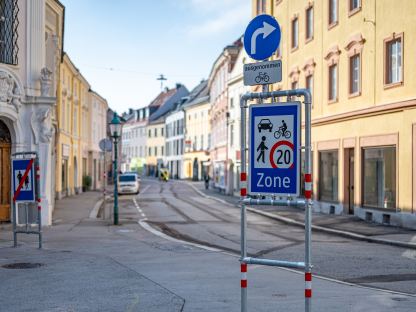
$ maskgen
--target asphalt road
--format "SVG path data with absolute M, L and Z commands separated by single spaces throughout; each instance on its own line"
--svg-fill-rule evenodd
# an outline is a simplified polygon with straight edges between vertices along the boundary
M 240 208 L 228 205 L 203 197 L 199 194 L 185 182 L 171 181 L 164 183 L 154 180 L 143 180 L 141 187 L 145 192 L 138 197 L 137 202 L 148 225 L 174 238 L 215 248 L 234 254 L 240 254 Z M 355 284 L 412 294 L 416 294 L 416 253 L 402 248 L 358 241 L 321 233 L 313 233 L 312 253 L 313 273 L 321 276 Z M 292 261 L 304 261 L 304 232 L 301 228 L 290 226 L 280 222 L 248 212 L 248 226 L 247 239 L 249 256 Z M 135 204 L 130 200 L 130 205 Z

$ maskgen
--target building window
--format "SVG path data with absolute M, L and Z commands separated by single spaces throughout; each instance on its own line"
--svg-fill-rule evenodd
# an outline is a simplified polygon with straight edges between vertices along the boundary
M 331 202 L 334 202 L 338 201 L 338 151 L 337 150 L 333 151 L 329 151 L 319 152 L 319 200 Z
M 163 138 L 164 134 L 164 128 L 163 127 L 159 130 L 161 130 L 161 135 Z
M 402 44 L 403 40 L 403 36 L 401 33 L 398 37 L 394 35 L 392 39 L 385 41 L 385 69 L 386 67 L 385 74 L 385 85 L 403 83 L 403 71 L 402 67 L 403 61 Z
M 157 153 L 157 148 L 155 145 L 154 150 L 154 156 L 158 157 L 156 156 L 158 156 Z
M 349 73 L 350 77 L 349 82 L 349 91 L 350 95 L 359 95 L 361 90 L 360 89 L 360 83 L 361 85 L 360 78 L 360 54 L 357 54 L 349 58 L 349 68 L 350 66 Z
M 148 150 L 148 156 L 151 156 L 151 147 L 149 147 Z
M 201 148 L 199 149 L 203 150 L 204 148 L 204 135 L 201 135 Z
M 257 0 L 257 15 L 264 13 L 266 13 L 266 0 Z
M 230 100 L 230 108 L 234 108 L 234 98 L 231 97 Z
M 151 129 L 149 129 L 148 132 L 148 136 L 150 139 L 151 135 Z
M 306 78 L 306 90 L 307 88 L 310 92 L 312 98 L 313 96 L 313 89 L 314 85 L 313 80 L 313 75 L 308 75 Z M 312 102 L 313 104 L 313 101 Z
M 18 19 L 18 15 L 19 9 L 17 0 L 2 0 L 0 3 L 0 63 L 4 63 L 14 65 L 18 65 L 18 51 L 19 51 L 17 43 L 18 39 L 18 35 L 17 31 L 19 23 Z
M 329 12 L 328 23 L 330 28 L 338 23 L 338 0 L 329 0 Z
M 307 42 L 313 39 L 314 31 L 314 19 L 313 10 L 313 6 L 311 6 L 306 9 L 306 42 Z
M 361 8 L 361 0 L 349 0 L 349 9 L 350 13 L 357 11 Z
M 292 21 L 292 29 L 291 46 L 292 50 L 297 49 L 298 47 L 298 19 L 296 16 Z
M 363 196 L 363 205 L 364 207 L 395 209 L 396 207 L 396 147 L 382 147 L 380 148 L 363 148 L 363 166 L 362 170 L 363 180 L 363 188 L 362 192 Z
M 335 64 L 330 66 L 329 67 L 329 87 L 328 100 L 331 102 L 336 102 L 337 100 L 338 95 L 337 90 L 338 67 L 337 64 Z
M 164 148 L 165 147 L 161 146 L 161 156 L 164 156 Z
M 155 128 L 154 131 L 154 137 L 157 137 L 157 128 Z

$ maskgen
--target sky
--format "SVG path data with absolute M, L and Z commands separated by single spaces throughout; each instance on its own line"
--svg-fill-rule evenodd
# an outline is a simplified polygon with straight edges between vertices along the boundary
M 108 100 L 110 107 L 120 113 L 129 109 L 147 106 L 161 91 L 160 82 L 156 79 L 162 73 L 168 80 L 163 83 L 170 88 L 175 87 L 176 83 L 183 83 L 190 91 L 203 79 L 208 79 L 212 65 L 225 46 L 231 44 L 243 34 L 251 16 L 251 0 L 160 0 L 156 1 L 142 0 L 61 0 L 65 8 L 65 19 L 64 50 L 91 85 L 92 89 Z

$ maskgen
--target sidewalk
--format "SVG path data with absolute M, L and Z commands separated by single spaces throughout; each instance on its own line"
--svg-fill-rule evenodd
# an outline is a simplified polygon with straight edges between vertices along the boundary
M 318 213 L 313 213 L 312 220 L 312 226 L 314 230 L 342 236 L 353 239 L 402 247 L 416 249 L 416 231 L 395 227 L 366 222 L 352 215 L 330 215 Z M 285 223 L 303 227 L 304 225 L 304 210 L 295 207 L 269 206 L 250 206 L 247 210 Z M 233 205 L 239 205 L 239 197 L 226 195 L 212 188 L 206 190 L 203 182 L 188 182 L 191 186 L 202 194 Z

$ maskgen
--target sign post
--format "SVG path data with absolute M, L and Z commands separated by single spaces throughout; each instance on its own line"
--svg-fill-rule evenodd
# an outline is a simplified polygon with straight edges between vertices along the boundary
M 42 248 L 41 210 L 40 187 L 40 172 L 38 156 L 36 152 L 22 152 L 12 154 L 12 167 L 11 171 L 12 181 L 12 202 L 13 224 L 14 247 L 17 247 L 17 233 L 32 234 L 37 234 L 39 237 L 39 248 Z M 32 230 L 33 221 L 31 223 L 29 209 L 33 207 L 33 203 L 37 205 L 37 223 L 38 231 Z M 24 230 L 20 226 L 18 230 L 19 206 L 21 203 L 25 208 L 25 226 Z
M 250 57 L 261 62 L 244 65 L 244 85 L 263 85 L 263 92 L 257 93 L 247 93 L 241 97 L 241 172 L 240 176 L 241 188 L 241 256 L 240 260 L 241 270 L 241 312 L 247 312 L 247 272 L 248 264 L 264 265 L 299 269 L 303 269 L 305 273 L 305 312 L 311 312 L 312 283 L 311 244 L 312 191 L 311 152 L 311 95 L 308 89 L 300 89 L 269 92 L 269 84 L 281 81 L 282 77 L 281 66 L 281 61 L 263 61 L 271 56 L 279 46 L 281 34 L 279 25 L 273 16 L 263 14 L 256 17 L 249 23 L 244 35 L 244 46 L 247 53 Z M 246 210 L 246 205 L 292 206 L 305 208 L 305 262 L 297 262 L 247 257 L 247 246 L 246 231 L 247 227 Z M 303 97 L 305 108 L 305 144 L 301 147 L 301 102 L 292 102 L 291 97 Z M 305 149 L 305 160 L 304 173 L 305 187 L 304 198 L 300 197 L 300 158 L 301 149 Z M 249 131 L 247 131 L 247 117 L 248 101 L 258 100 L 259 104 L 252 104 L 249 109 Z M 274 99 L 287 97 L 288 102 L 278 102 Z M 249 147 L 245 146 L 249 135 Z M 263 102 L 270 99 L 270 103 Z M 254 195 L 256 199 L 250 198 Z

